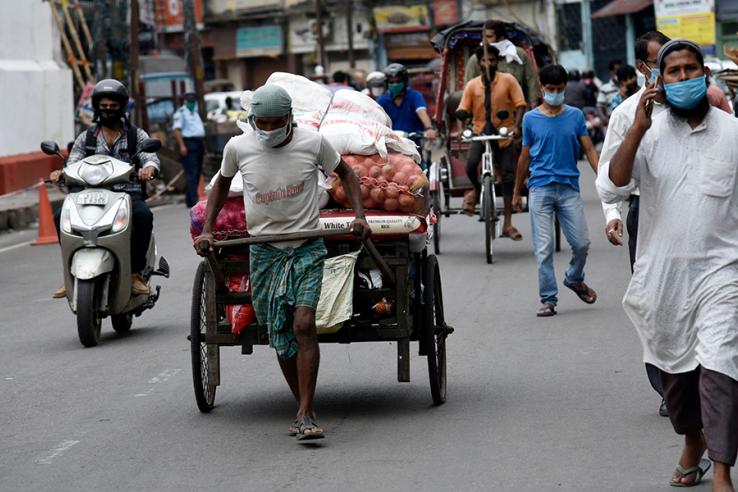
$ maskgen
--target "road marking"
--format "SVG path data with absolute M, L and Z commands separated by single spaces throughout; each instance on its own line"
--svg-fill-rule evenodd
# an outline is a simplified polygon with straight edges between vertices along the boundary
M 30 245 L 32 241 L 26 241 L 24 242 L 2 248 L 0 248 L 0 253 L 2 253 L 16 249 L 26 246 Z
M 50 452 L 47 456 L 37 459 L 36 462 L 38 464 L 51 464 L 53 460 L 57 458 L 63 454 L 81 441 L 75 440 L 65 440 L 55 447 Z
M 165 382 L 183 370 L 181 369 L 167 369 L 162 372 L 156 376 L 150 379 L 148 382 L 151 385 L 145 392 L 134 394 L 134 397 L 145 397 L 151 394 L 155 388 L 154 384 Z

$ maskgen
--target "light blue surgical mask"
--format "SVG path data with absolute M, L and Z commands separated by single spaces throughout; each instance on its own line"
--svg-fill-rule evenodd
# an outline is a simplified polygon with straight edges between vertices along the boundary
M 397 83 L 389 83 L 388 86 L 388 90 L 389 90 L 393 97 L 399 97 L 402 93 L 405 88 L 405 84 L 403 82 L 399 82 Z
M 659 68 L 653 68 L 649 67 L 651 71 L 651 73 L 648 82 L 650 84 L 654 84 L 657 78 L 661 75 L 660 70 Z
M 696 107 L 706 95 L 707 91 L 706 77 L 704 76 L 668 84 L 665 84 L 664 87 L 666 98 L 670 104 L 679 109 L 686 110 Z
M 565 92 L 563 91 L 556 93 L 544 91 L 544 100 L 548 105 L 553 106 L 560 106 L 564 103 L 565 97 Z

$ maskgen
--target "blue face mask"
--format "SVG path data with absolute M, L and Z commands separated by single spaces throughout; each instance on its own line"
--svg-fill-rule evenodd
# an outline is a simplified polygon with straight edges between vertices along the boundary
M 402 82 L 398 82 L 400 83 L 389 83 L 388 85 L 388 89 L 394 98 L 400 96 L 405 88 L 405 84 Z
M 553 106 L 560 106 L 564 103 L 565 97 L 565 93 L 566 92 L 562 91 L 558 93 L 554 93 L 546 91 L 544 91 L 544 100 L 548 105 Z
M 660 69 L 658 68 L 653 68 L 649 67 L 651 71 L 651 73 L 648 82 L 650 84 L 654 84 L 656 80 L 660 75 Z
M 687 80 L 663 85 L 668 102 L 678 109 L 687 110 L 691 109 L 697 106 L 706 95 L 707 90 L 706 77 L 704 76 Z

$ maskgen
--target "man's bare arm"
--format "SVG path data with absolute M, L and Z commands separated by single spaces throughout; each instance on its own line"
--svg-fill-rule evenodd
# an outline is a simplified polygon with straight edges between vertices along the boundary
M 597 174 L 599 159 L 599 155 L 596 150 L 590 137 L 588 136 L 580 136 L 580 142 L 584 150 L 591 167 L 596 174 Z
M 213 250 L 212 238 L 212 229 L 215 222 L 220 211 L 224 205 L 229 193 L 230 185 L 233 177 L 224 177 L 219 173 L 208 195 L 206 211 L 206 217 L 201 236 L 195 240 L 194 247 L 198 254 L 204 254 L 200 247 L 200 242 L 204 240 L 210 241 L 210 250 Z

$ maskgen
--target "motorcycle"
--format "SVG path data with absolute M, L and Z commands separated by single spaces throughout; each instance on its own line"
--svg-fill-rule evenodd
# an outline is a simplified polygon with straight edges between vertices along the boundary
M 92 155 L 63 168 L 63 178 L 65 183 L 81 190 L 69 193 L 63 202 L 60 221 L 60 238 L 65 284 L 69 306 L 76 317 L 79 340 L 86 348 L 98 345 L 102 319 L 109 316 L 116 332 L 123 333 L 131 329 L 133 316 L 139 317 L 145 310 L 153 308 L 160 294 L 160 285 L 150 294 L 133 294 L 131 290 L 131 253 L 132 213 L 131 198 L 128 193 L 113 190 L 114 185 L 129 184 L 138 179 L 135 166 L 107 155 Z M 147 283 L 152 276 L 169 277 L 169 266 L 164 258 L 158 256 L 153 233 L 146 254 L 146 265 L 141 275 Z M 160 140 L 145 139 L 139 147 L 139 152 L 157 152 L 161 146 Z M 49 155 L 57 155 L 64 159 L 56 142 L 45 141 L 41 145 L 42 151 Z

